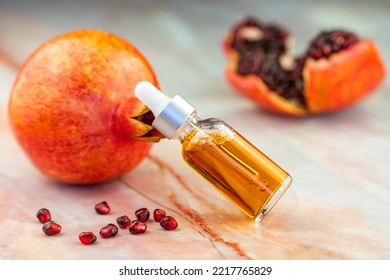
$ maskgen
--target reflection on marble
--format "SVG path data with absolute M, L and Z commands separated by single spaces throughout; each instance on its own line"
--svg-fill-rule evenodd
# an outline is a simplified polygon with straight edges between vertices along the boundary
M 308 1 L 280 7 L 275 4 L 259 4 L 255 1 L 247 1 L 245 5 L 232 1 L 192 2 L 185 4 L 179 1 L 151 1 L 131 5 L 114 1 L 108 5 L 103 1 L 92 6 L 65 2 L 60 5 L 17 5 L 14 1 L 0 2 L 0 161 L 0 259 L 390 259 L 390 173 L 387 169 L 390 165 L 390 102 L 388 81 L 372 96 L 356 107 L 343 113 L 306 119 L 291 119 L 268 114 L 234 93 L 223 80 L 222 73 L 225 62 L 219 47 L 221 36 L 238 17 L 248 11 L 263 15 L 266 20 L 286 20 L 298 37 L 306 39 L 322 27 L 341 25 L 358 29 L 377 40 L 387 63 L 390 61 L 389 40 L 382 22 L 387 18 L 390 7 L 384 2 L 377 5 L 358 3 L 353 14 L 346 3 L 336 6 L 325 4 L 320 8 Z M 38 172 L 22 152 L 11 133 L 6 114 L 8 96 L 18 68 L 27 56 L 43 41 L 62 32 L 83 27 L 92 27 L 108 30 L 124 37 L 137 44 L 153 64 L 164 89 L 183 95 L 197 107 L 201 116 L 222 118 L 229 123 L 288 171 L 294 179 L 292 186 L 262 223 L 254 223 L 182 162 L 180 143 L 165 140 L 154 146 L 150 155 L 137 169 L 113 181 L 88 187 L 71 186 L 54 182 Z M 164 209 L 178 220 L 179 228 L 174 232 L 165 231 L 152 220 L 146 234 L 137 236 L 121 229 L 115 238 L 104 240 L 100 238 L 93 246 L 82 246 L 77 237 L 81 231 L 93 231 L 97 235 L 100 228 L 124 213 L 134 219 L 134 211 L 141 207 Z M 53 220 L 63 225 L 61 235 L 49 237 L 43 234 L 35 213 L 41 206 L 51 209 Z M 104 199 L 112 206 L 112 212 L 105 216 L 95 214 L 93 206 Z M 360 21 L 359 11 L 365 13 L 372 20 L 365 22 Z M 335 14 L 333 22 L 320 11 Z M 304 23 L 305 29 L 297 25 Z

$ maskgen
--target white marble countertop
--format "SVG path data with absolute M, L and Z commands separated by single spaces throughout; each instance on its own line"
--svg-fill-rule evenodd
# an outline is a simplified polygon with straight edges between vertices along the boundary
M 1 1 L 0 7 L 0 259 L 390 259 L 390 88 L 388 80 L 371 96 L 354 108 L 338 114 L 303 119 L 280 117 L 265 112 L 249 101 L 239 96 L 228 86 L 223 77 L 225 61 L 220 47 L 222 36 L 240 16 L 249 12 L 266 21 L 276 21 L 288 27 L 296 38 L 298 51 L 320 30 L 340 26 L 354 30 L 362 37 L 370 37 L 377 41 L 387 65 L 390 65 L 390 40 L 387 34 L 389 4 L 385 1 L 374 3 L 354 2 L 313 4 L 309 0 L 291 4 L 257 4 L 258 1 L 156 1 L 138 1 L 132 4 L 118 1 L 91 1 L 87 3 L 42 1 L 26 4 L 15 1 Z M 187 167 L 181 158 L 180 143 L 165 140 L 154 146 L 150 155 L 137 169 L 114 181 L 90 187 L 71 186 L 57 183 L 40 174 L 29 161 L 16 142 L 8 124 L 6 110 L 9 93 L 20 65 L 36 47 L 46 40 L 63 32 L 86 27 L 92 27 L 112 32 L 132 42 L 142 51 L 152 64 L 164 89 L 183 95 L 198 108 L 199 116 L 223 118 L 289 172 L 294 179 L 293 185 L 262 223 L 254 223 Z M 166 232 L 152 222 L 146 235 L 133 236 L 123 229 L 116 238 L 108 240 L 99 239 L 95 246 L 83 246 L 77 238 L 78 233 L 85 230 L 98 231 L 102 226 L 123 214 L 131 216 L 138 207 L 162 208 L 177 218 L 180 226 L 175 232 Z M 45 237 L 34 214 L 41 207 L 49 207 L 56 221 L 63 225 L 63 230 L 59 236 Z M 103 200 L 109 201 L 113 212 L 107 216 L 93 215 L 93 205 Z

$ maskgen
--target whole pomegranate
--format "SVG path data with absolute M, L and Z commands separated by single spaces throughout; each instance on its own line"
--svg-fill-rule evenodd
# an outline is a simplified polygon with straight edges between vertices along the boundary
M 158 141 L 161 136 L 151 125 L 154 117 L 147 107 L 137 100 L 133 92 L 136 84 L 141 81 L 145 80 L 159 86 L 153 70 L 147 60 L 134 46 L 115 35 L 97 30 L 80 30 L 64 34 L 50 40 L 38 48 L 22 66 L 13 87 L 9 102 L 9 118 L 16 138 L 35 166 L 46 175 L 59 181 L 78 184 L 89 184 L 101 182 L 118 176 L 135 168 L 148 154 L 154 141 Z
M 320 33 L 311 43 L 307 51 L 301 57 L 293 57 L 290 52 L 291 38 L 285 30 L 277 25 L 265 24 L 252 17 L 245 17 L 232 28 L 224 38 L 223 43 L 223 48 L 228 59 L 228 65 L 225 72 L 227 80 L 239 92 L 265 108 L 278 113 L 294 115 L 305 115 L 335 111 L 350 107 L 371 93 L 383 80 L 385 76 L 385 66 L 377 48 L 373 41 L 366 39 L 359 39 L 355 34 L 342 30 L 335 30 Z

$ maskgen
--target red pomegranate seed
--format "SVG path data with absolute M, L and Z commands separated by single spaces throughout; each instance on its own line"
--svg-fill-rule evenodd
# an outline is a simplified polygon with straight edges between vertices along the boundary
M 41 223 L 45 223 L 51 220 L 51 214 L 49 210 L 45 208 L 40 208 L 42 209 L 39 209 L 36 215 L 36 216 Z
M 135 212 L 135 214 L 136 216 L 139 221 L 144 222 L 148 221 L 149 219 L 150 213 L 148 209 L 146 208 L 141 208 L 139 209 Z
M 54 235 L 59 234 L 61 230 L 61 226 L 58 224 L 52 221 L 48 221 L 50 222 L 46 222 L 42 227 L 43 232 L 47 235 L 50 236 Z
M 124 228 L 124 229 L 128 227 L 129 227 L 129 226 L 131 222 L 131 220 L 127 217 L 129 216 L 126 215 L 118 217 L 116 221 L 117 221 L 117 223 L 120 228 Z
M 130 224 L 129 229 L 130 233 L 135 234 L 140 234 L 144 233 L 147 229 L 147 225 L 145 223 L 138 220 L 135 220 Z
M 81 232 L 78 237 L 82 244 L 87 245 L 93 244 L 97 239 L 95 235 L 91 232 Z
M 95 209 L 98 214 L 102 214 L 104 215 L 109 213 L 111 209 L 110 208 L 107 202 L 105 201 L 103 201 L 95 205 Z
M 174 230 L 178 227 L 178 223 L 177 222 L 173 217 L 169 216 L 165 216 L 160 222 L 161 227 L 162 227 L 166 230 Z
M 118 227 L 115 225 L 110 223 L 105 226 L 106 227 L 101 228 L 100 232 L 99 233 L 102 238 L 110 238 L 116 236 L 118 232 Z
M 155 209 L 153 213 L 154 219 L 156 222 L 160 222 L 162 218 L 164 218 L 166 216 L 166 212 L 164 210 L 160 209 Z

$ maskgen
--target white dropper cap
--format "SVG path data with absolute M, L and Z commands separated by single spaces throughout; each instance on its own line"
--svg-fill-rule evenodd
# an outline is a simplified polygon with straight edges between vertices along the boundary
M 195 108 L 183 98 L 181 96 L 177 95 L 171 99 L 165 95 L 151 83 L 143 81 L 136 85 L 135 92 L 136 97 L 142 102 L 153 112 L 155 119 L 152 124 L 156 129 L 166 137 L 170 139 L 172 138 L 177 130 L 188 118 L 191 114 L 195 112 Z

